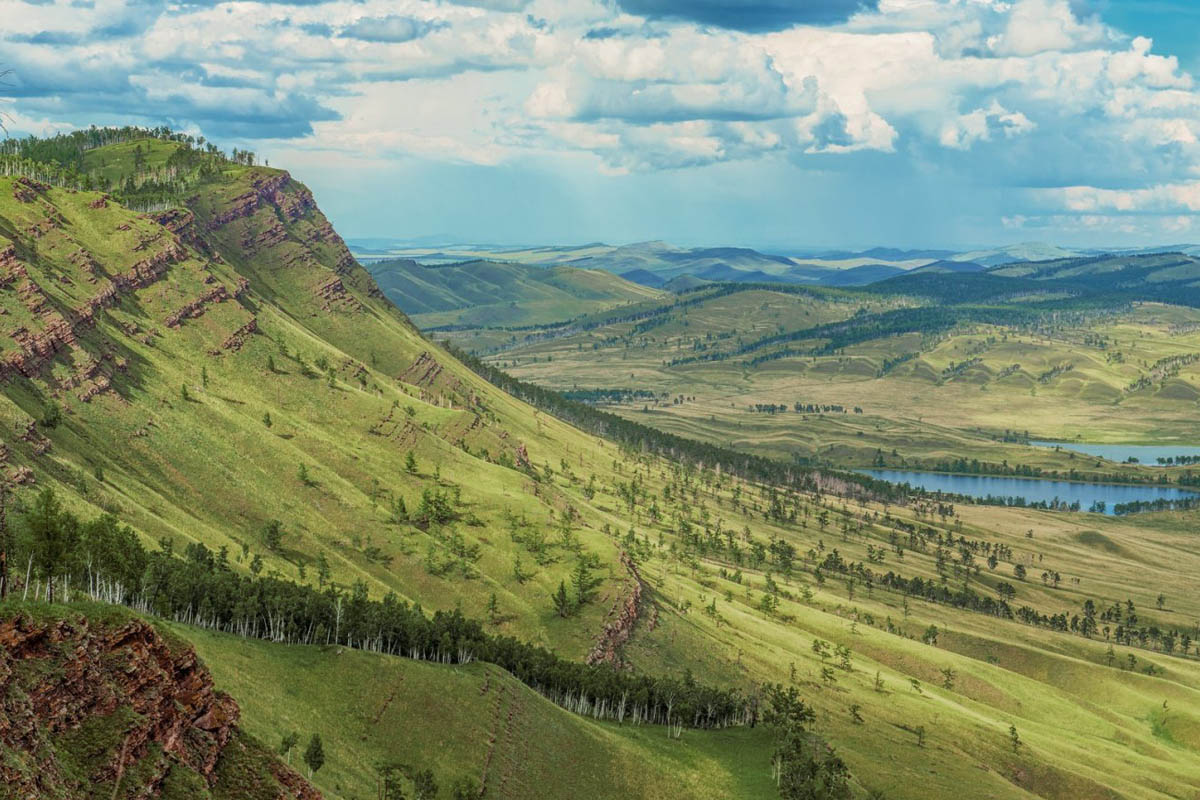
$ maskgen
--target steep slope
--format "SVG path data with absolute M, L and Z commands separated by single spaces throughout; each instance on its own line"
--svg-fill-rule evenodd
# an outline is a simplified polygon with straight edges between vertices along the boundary
M 188 644 L 164 635 L 131 614 L 100 607 L 84 607 L 88 615 L 56 612 L 37 605 L 0 611 L 0 798 L 106 798 L 185 797 L 220 799 L 320 800 L 321 794 L 239 727 L 240 709 L 232 698 L 215 690 L 211 676 Z
M 578 464 L 584 453 L 603 452 L 592 440 L 505 397 L 421 338 L 350 256 L 303 186 L 277 170 L 228 165 L 183 207 L 151 215 L 133 213 L 102 197 L 8 178 L 0 181 L 0 250 L 7 279 L 0 296 L 7 335 L 0 356 L 6 382 L 0 417 L 19 436 L 8 442 L 8 470 L 17 482 L 59 485 L 75 507 L 112 510 L 152 541 L 202 542 L 215 551 L 224 547 L 244 570 L 257 555 L 265 571 L 314 579 L 318 561 L 328 564 L 329 578 L 346 586 L 359 579 L 435 608 L 460 605 L 479 616 L 492 593 L 514 614 L 510 630 L 584 655 L 605 611 L 598 603 L 567 623 L 535 609 L 574 568 L 573 559 L 532 557 L 515 540 L 486 534 L 515 511 L 529 524 L 557 529 L 565 514 L 582 546 L 613 567 L 600 575 L 602 595 L 623 585 L 615 547 L 599 530 L 608 515 L 588 510 L 581 486 L 546 488 L 530 478 L 531 466 Z M 432 525 L 396 518 L 393 507 L 403 499 L 417 512 L 424 491 L 455 498 L 449 520 Z M 527 553 L 524 580 L 505 579 L 519 553 Z M 281 522 L 282 542 L 269 544 L 263 533 L 272 519 Z

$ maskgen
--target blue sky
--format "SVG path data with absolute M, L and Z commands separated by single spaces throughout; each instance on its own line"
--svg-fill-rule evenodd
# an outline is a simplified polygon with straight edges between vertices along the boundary
M 14 71 L 0 95 L 13 133 L 47 133 L 89 124 L 165 124 L 256 151 L 308 183 L 342 234 L 517 244 L 664 239 L 683 244 L 734 244 L 776 249 L 875 245 L 961 247 L 1039 240 L 1086 247 L 1200 241 L 1200 19 L 1200 3 L 1184 0 L 294 0 L 274 3 L 210 0 L 0 0 L 0 62 Z

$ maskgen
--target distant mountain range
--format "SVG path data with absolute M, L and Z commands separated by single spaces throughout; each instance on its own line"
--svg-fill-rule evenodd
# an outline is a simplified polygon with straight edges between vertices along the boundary
M 655 289 L 677 291 L 710 282 L 783 283 L 847 287 L 862 286 L 908 274 L 984 272 L 995 267 L 1104 256 L 1126 257 L 1170 253 L 1200 256 L 1200 245 L 1175 245 L 1132 250 L 1098 250 L 1070 249 L 1043 243 L 1026 243 L 968 251 L 876 247 L 859 251 L 806 251 L 778 254 L 740 247 L 683 248 L 658 240 L 615 246 L 597 242 L 573 246 L 545 246 L 517 249 L 478 245 L 430 246 L 421 242 L 378 239 L 350 240 L 354 252 L 364 263 L 387 258 L 407 258 L 429 265 L 483 260 L 540 267 L 566 266 L 610 272 L 630 282 Z

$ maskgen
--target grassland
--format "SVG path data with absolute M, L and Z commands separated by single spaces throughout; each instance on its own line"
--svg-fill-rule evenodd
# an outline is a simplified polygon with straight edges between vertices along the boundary
M 485 261 L 473 261 L 441 266 L 423 266 L 412 261 L 379 261 L 370 265 L 372 275 L 386 296 L 423 328 L 454 326 L 508 327 L 537 325 L 635 303 L 662 299 L 664 292 L 632 283 L 608 272 L 597 270 L 545 267 Z
M 1197 445 L 1193 421 L 1200 395 L 1200 364 L 1188 360 L 1200 345 L 1200 312 L 1189 308 L 1146 303 L 1120 312 L 1093 316 L 1080 323 L 1037 330 L 971 324 L 933 335 L 912 333 L 869 340 L 820 355 L 790 355 L 783 352 L 797 343 L 780 343 L 741 357 L 737 348 L 766 336 L 850 318 L 860 307 L 876 313 L 889 307 L 865 295 L 858 304 L 837 296 L 798 297 L 757 288 L 727 295 L 636 322 L 619 322 L 551 337 L 489 337 L 487 331 L 459 331 L 452 338 L 523 379 L 563 391 L 594 387 L 634 388 L 656 392 L 659 400 L 613 406 L 614 411 L 662 429 L 776 457 L 847 466 L 929 467 L 960 459 L 1067 472 L 1124 474 L 1136 480 L 1180 477 L 1189 471 L 1131 467 L 1025 445 L 1024 440 Z M 794 404 L 840 407 L 846 411 L 797 413 Z M 755 406 L 787 406 L 786 413 L 762 413 Z M 1183 362 L 1177 370 L 1160 369 L 1172 358 Z M 750 357 L 764 360 L 748 367 Z
M 982 508 L 935 509 L 843 500 L 834 481 L 820 494 L 755 484 L 714 465 L 685 465 L 622 448 L 546 416 L 486 383 L 414 329 L 351 259 L 302 186 L 275 170 L 229 164 L 188 207 L 181 222 L 133 214 L 90 193 L 43 189 L 32 202 L 18 202 L 11 181 L 0 181 L 0 233 L 27 274 L 0 293 L 8 328 L 48 335 L 55 311 L 65 318 L 141 260 L 171 249 L 163 274 L 127 292 L 44 356 L 12 339 L 3 356 L 26 355 L 27 376 L 12 367 L 0 403 L 11 474 L 27 468 L 38 486 L 53 485 L 85 516 L 111 510 L 148 541 L 226 549 L 231 570 L 252 568 L 315 585 L 322 557 L 339 592 L 362 580 L 374 598 L 391 591 L 430 610 L 458 608 L 482 620 L 494 594 L 500 613 L 488 627 L 582 659 L 626 598 L 633 577 L 618 557 L 624 551 L 637 563 L 643 590 L 633 636 L 618 655 L 630 669 L 741 687 L 794 682 L 817 711 L 816 730 L 851 764 L 856 795 L 897 798 L 1026 797 L 1194 798 L 1200 778 L 1200 666 L 1194 646 L 1168 655 L 1160 638 L 1115 647 L 1111 666 L 1103 633 L 1089 637 L 921 600 L 884 587 L 888 571 L 991 598 L 1010 583 L 1020 604 L 1044 614 L 1080 615 L 1085 603 L 1134 602 L 1143 627 L 1193 632 L 1200 610 L 1191 579 L 1200 568 L 1194 513 L 1124 519 Z M 495 734 L 494 765 L 512 796 L 553 796 L 560 784 L 583 796 L 708 796 L 757 798 L 769 793 L 771 743 L 761 729 L 685 733 L 674 742 L 660 728 L 628 729 L 571 717 L 489 666 L 440 667 L 345 650 L 283 647 L 178 626 L 244 708 L 247 730 L 271 744 L 293 729 L 322 731 L 332 758 L 317 780 L 332 797 L 369 797 L 375 761 L 392 757 L 435 766 L 443 780 L 480 774 Z M 923 355 L 889 374 L 923 388 L 915 401 L 889 383 L 866 392 L 886 350 L 795 359 L 794 375 L 783 358 L 750 372 L 732 360 L 664 366 L 675 355 L 787 329 L 909 307 L 912 299 L 825 292 L 734 295 L 648 319 L 590 327 L 495 356 L 523 375 L 566 387 L 630 385 L 688 398 L 634 418 L 708 420 L 710 436 L 783 419 L 743 411 L 749 401 L 859 404 L 865 413 L 789 421 L 827 425 L 875 419 L 875 442 L 887 442 L 893 418 L 935 423 L 984 448 L 1010 411 L 999 400 L 981 434 L 937 401 L 942 391 L 998 396 L 1001 378 L 974 385 L 926 378 L 990 337 L 1000 365 L 1018 345 L 1029 375 L 1068 350 L 1095 365 L 1076 368 L 1125 385 L 1143 361 L 1192 339 L 1169 326 L 1191 312 L 1146 307 L 1108 321 L 1127 361 L 1104 372 L 1073 331 L 1018 338 L 980 329 L 913 343 Z M 563 618 L 549 600 L 583 554 L 599 563 L 596 599 Z M 393 511 L 399 497 L 413 509 L 426 489 L 456 497 L 453 519 L 421 526 Z M 1052 381 L 1037 388 L 1065 408 L 1090 408 Z M 166 321 L 220 283 L 228 295 Z M 282 522 L 283 545 L 270 548 L 263 531 L 272 518 Z M 491 715 L 511 712 L 527 728 L 497 729 Z M 993 568 L 962 537 L 1001 554 Z M 43 424 L 52 401 L 64 412 L 57 427 Z M 867 438 L 866 424 L 842 434 L 848 442 Z M 1183 410 L 1159 424 L 1182 432 Z

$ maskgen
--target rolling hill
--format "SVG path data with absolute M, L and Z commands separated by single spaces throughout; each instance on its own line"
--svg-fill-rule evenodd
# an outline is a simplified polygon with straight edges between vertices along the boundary
M 444 325 L 521 326 L 565 319 L 590 311 L 659 298 L 660 293 L 605 271 L 477 261 L 427 267 L 411 260 L 381 260 L 368 263 L 368 269 L 385 296 L 423 327 Z

